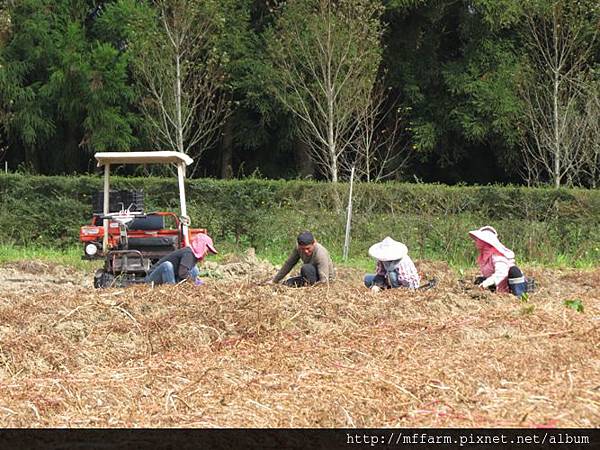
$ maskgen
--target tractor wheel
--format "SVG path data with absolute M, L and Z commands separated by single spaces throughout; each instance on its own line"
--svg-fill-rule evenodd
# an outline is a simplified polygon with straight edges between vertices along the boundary
M 108 273 L 101 269 L 96 271 L 94 277 L 94 281 L 93 283 L 95 288 L 108 288 L 114 286 L 115 278 L 112 274 Z

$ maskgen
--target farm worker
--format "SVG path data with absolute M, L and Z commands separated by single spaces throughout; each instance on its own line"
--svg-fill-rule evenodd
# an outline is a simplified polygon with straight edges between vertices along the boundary
M 519 297 L 527 291 L 527 282 L 520 269 L 516 266 L 514 253 L 500 242 L 496 230 L 490 226 L 485 226 L 469 232 L 469 236 L 473 239 L 478 251 L 477 263 L 482 274 L 476 278 L 475 283 L 482 288 L 489 288 L 494 289 L 498 292 L 510 292 Z
M 381 241 L 371 246 L 368 251 L 369 255 L 373 257 L 376 261 L 376 273 L 365 275 L 364 280 L 365 286 L 376 292 L 382 289 L 403 287 L 413 289 L 419 288 L 420 278 L 414 263 L 408 255 L 408 250 L 406 245 L 393 239 L 388 236 Z
M 173 284 L 185 279 L 191 279 L 198 285 L 203 283 L 199 278 L 199 271 L 196 264 L 204 259 L 208 253 L 217 254 L 212 239 L 206 234 L 201 233 L 195 236 L 191 243 L 190 247 L 187 246 L 172 252 L 162 258 L 156 263 L 148 274 L 145 279 L 145 283 L 166 284 Z
M 297 236 L 297 245 L 292 251 L 288 258 L 277 274 L 268 282 L 269 284 L 278 283 L 291 271 L 298 261 L 302 260 L 303 264 L 301 268 L 299 276 L 289 278 L 283 283 L 288 287 L 299 287 L 324 282 L 332 281 L 335 277 L 335 271 L 333 263 L 328 251 L 325 247 L 316 241 L 312 233 L 308 231 L 304 231 Z

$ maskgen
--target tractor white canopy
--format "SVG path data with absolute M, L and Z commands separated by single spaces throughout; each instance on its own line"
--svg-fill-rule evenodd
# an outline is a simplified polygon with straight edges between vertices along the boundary
M 98 162 L 98 166 L 109 164 L 164 164 L 173 163 L 177 165 L 182 164 L 189 166 L 194 160 L 187 155 L 179 152 L 171 151 L 150 151 L 146 152 L 108 152 L 96 153 L 95 156 Z
M 186 245 L 189 245 L 188 238 L 188 234 L 189 218 L 187 214 L 184 179 L 187 166 L 193 163 L 193 159 L 183 153 L 171 151 L 149 151 L 147 152 L 104 152 L 96 153 L 95 157 L 98 162 L 98 166 L 104 166 L 104 184 L 103 213 L 105 216 L 109 214 L 109 200 L 110 186 L 109 182 L 110 170 L 110 165 L 123 164 L 173 164 L 177 167 L 180 201 L 180 214 L 183 224 L 183 234 Z M 108 219 L 103 219 L 104 229 L 103 251 L 106 252 L 108 241 Z

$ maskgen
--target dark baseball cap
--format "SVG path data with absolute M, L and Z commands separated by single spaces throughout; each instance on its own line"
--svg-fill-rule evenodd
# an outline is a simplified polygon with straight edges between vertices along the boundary
M 298 235 L 297 240 L 298 245 L 309 245 L 314 243 L 315 241 L 314 237 L 312 233 L 308 231 L 304 231 Z

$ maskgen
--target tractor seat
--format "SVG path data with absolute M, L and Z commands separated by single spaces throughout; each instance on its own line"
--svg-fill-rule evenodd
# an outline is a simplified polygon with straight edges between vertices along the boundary
M 150 231 L 154 231 L 161 230 L 165 228 L 165 223 L 164 216 L 156 214 L 149 214 L 144 217 L 140 217 L 136 218 L 127 225 L 128 230 Z M 94 225 L 98 226 L 102 226 L 103 222 L 99 215 L 96 215 L 94 219 Z
M 164 216 L 155 214 L 150 214 L 145 217 L 135 218 L 128 226 L 128 230 L 141 230 L 146 231 L 157 230 L 161 230 L 165 228 Z
M 128 238 L 128 247 L 130 250 L 151 251 L 170 251 L 178 249 L 178 236 L 158 236 L 156 237 L 132 237 Z
M 169 252 L 178 248 L 179 238 L 175 235 L 152 236 L 147 232 L 148 236 L 140 237 L 128 237 L 128 248 L 139 250 L 146 252 Z M 156 214 L 148 214 L 147 216 L 134 219 L 127 227 L 129 231 L 144 231 L 148 232 L 161 230 L 165 228 L 165 223 L 164 216 Z

